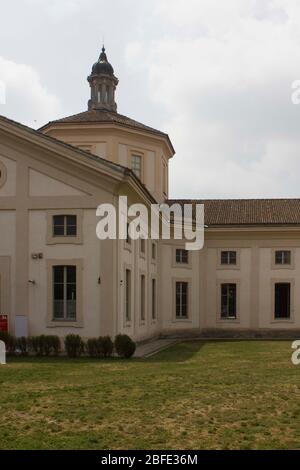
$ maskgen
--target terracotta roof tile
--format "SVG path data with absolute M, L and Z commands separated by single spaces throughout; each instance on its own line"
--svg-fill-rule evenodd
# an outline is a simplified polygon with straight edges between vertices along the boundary
M 300 225 L 300 199 L 229 199 L 207 200 L 178 200 L 174 199 L 166 201 L 170 205 L 176 202 L 182 204 L 188 203 L 197 204 L 195 203 L 204 204 L 205 218 L 205 224 L 209 226 L 228 226 L 251 225 Z
M 126 116 L 111 111 L 105 110 L 90 110 L 50 122 L 41 128 L 40 131 L 52 124 L 67 123 L 114 123 L 123 125 L 134 128 L 139 129 L 160 135 L 169 138 L 167 134 L 160 131 L 149 126 L 145 125 Z

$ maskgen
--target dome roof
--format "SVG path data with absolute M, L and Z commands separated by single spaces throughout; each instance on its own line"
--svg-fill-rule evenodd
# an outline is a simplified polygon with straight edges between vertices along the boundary
M 111 64 L 108 62 L 104 47 L 103 45 L 102 51 L 100 55 L 99 60 L 93 65 L 92 70 L 92 75 L 97 74 L 104 74 L 113 76 L 114 74 L 114 70 Z

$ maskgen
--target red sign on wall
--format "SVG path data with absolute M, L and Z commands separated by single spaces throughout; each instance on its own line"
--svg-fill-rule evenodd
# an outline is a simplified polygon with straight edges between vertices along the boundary
M 0 331 L 3 332 L 8 332 L 8 315 L 0 315 Z

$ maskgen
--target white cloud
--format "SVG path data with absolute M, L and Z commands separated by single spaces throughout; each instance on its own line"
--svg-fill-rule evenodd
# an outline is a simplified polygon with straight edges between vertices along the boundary
M 173 140 L 178 153 L 171 165 L 171 196 L 192 197 L 223 197 L 230 196 L 239 197 L 286 196 L 299 195 L 299 187 L 296 176 L 300 173 L 300 107 L 291 104 L 291 82 L 300 77 L 300 56 L 299 52 L 300 34 L 300 6 L 294 0 L 229 0 L 225 2 L 214 0 L 191 1 L 173 0 L 171 9 L 168 1 L 162 0 L 157 8 L 158 21 L 169 33 L 152 41 L 128 47 L 130 56 L 134 51 L 135 61 L 128 61 L 128 66 L 140 67 L 143 73 L 148 69 L 153 97 L 157 104 L 167 110 L 167 119 L 164 126 Z
M 56 96 L 50 93 L 41 83 L 40 78 L 36 70 L 31 66 L 24 64 L 18 64 L 0 57 L 0 80 L 5 86 L 5 104 L 0 105 L 0 113 L 13 119 L 33 127 L 38 127 L 61 112 L 60 104 Z

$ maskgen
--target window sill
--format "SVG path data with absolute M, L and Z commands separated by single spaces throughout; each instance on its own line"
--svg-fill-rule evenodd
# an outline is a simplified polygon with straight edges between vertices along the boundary
M 273 264 L 272 266 L 272 270 L 283 270 L 281 269 L 289 270 L 293 270 L 296 268 L 292 265 L 279 265 Z
M 77 236 L 78 237 L 69 236 L 71 237 L 66 236 L 61 237 L 57 236 L 59 237 L 52 237 L 47 240 L 47 245 L 69 244 L 83 244 L 83 242 L 81 238 Z
M 67 321 L 61 320 L 63 321 L 55 320 L 50 320 L 52 321 L 48 321 L 47 326 L 49 328 L 69 327 L 79 328 L 83 328 L 83 322 L 81 321 Z
M 292 324 L 290 323 L 295 323 L 294 319 L 292 318 L 280 318 L 278 319 L 274 319 L 271 321 L 271 325 L 272 324 L 280 323 L 279 324 L 285 323 Z
M 173 321 L 175 323 L 192 323 L 192 320 L 187 317 L 188 318 L 174 318 Z
M 223 265 L 219 264 L 217 267 L 218 270 L 240 270 L 240 266 L 238 265 Z
M 220 323 L 223 324 L 231 323 L 232 324 L 236 324 L 240 323 L 240 319 L 238 318 L 220 318 L 220 316 L 217 320 L 217 323 L 220 324 Z

